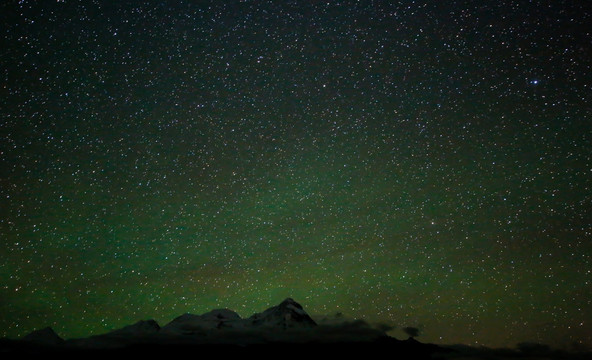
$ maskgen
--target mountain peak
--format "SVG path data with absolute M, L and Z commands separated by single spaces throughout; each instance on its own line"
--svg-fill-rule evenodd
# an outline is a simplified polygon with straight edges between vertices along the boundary
M 215 309 L 201 315 L 200 317 L 203 319 L 212 320 L 229 321 L 233 321 L 242 320 L 239 314 L 229 309 Z
M 281 304 L 295 304 L 299 306 L 300 307 L 302 306 L 296 302 L 293 298 L 289 297 L 287 298 L 280 303 Z
M 23 337 L 23 340 L 34 343 L 42 345 L 61 345 L 64 341 L 51 327 L 47 327 L 42 329 L 34 331 Z
M 205 331 L 224 328 L 242 328 L 242 320 L 238 313 L 228 309 L 215 309 L 201 315 L 196 315 L 188 313 L 182 315 L 174 319 L 163 327 L 163 333 L 188 335 L 201 333 Z
M 291 298 L 287 298 L 276 306 L 270 308 L 261 313 L 255 314 L 249 318 L 254 326 L 275 327 L 279 327 L 285 329 L 299 327 L 309 327 L 316 326 L 316 322 L 308 315 L 301 305 Z

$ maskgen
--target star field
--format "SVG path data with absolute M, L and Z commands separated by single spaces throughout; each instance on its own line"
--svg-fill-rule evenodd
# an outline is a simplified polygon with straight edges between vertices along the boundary
M 421 341 L 508 347 L 525 340 L 561 347 L 592 344 L 592 242 L 592 59 L 591 6 L 583 1 L 199 1 L 18 1 L 1 2 L 0 64 L 0 336 L 15 337 L 49 325 L 65 338 L 89 336 L 152 317 L 162 324 L 185 312 L 198 313 L 225 306 L 246 317 L 292 296 L 313 316 L 338 312 L 398 327 L 391 335 L 404 339 L 403 326 L 419 327 Z

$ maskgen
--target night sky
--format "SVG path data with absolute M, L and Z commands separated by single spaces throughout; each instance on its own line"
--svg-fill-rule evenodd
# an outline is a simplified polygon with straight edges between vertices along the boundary
M 340 312 L 347 316 L 397 326 L 391 335 L 404 339 L 403 326 L 420 328 L 420 341 L 499 347 L 529 341 L 564 347 L 574 343 L 592 346 L 592 161 L 592 6 L 589 1 L 420 0 L 376 1 L 43 1 L 9 0 L 0 4 L 0 336 L 16 337 L 49 325 L 63 338 L 89 336 L 151 318 L 163 325 L 185 312 L 198 314 L 223 306 L 248 317 L 293 296 L 313 317 Z

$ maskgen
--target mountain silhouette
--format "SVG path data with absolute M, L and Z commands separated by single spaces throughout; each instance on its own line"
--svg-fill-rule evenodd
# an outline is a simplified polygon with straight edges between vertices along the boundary
M 58 346 L 64 344 L 64 340 L 50 327 L 47 327 L 42 329 L 34 331 L 23 337 L 24 341 L 36 344 L 44 345 L 49 346 Z
M 263 357 L 267 354 L 280 353 L 268 350 L 277 349 L 295 355 L 308 356 L 312 351 L 328 350 L 335 354 L 350 354 L 354 351 L 385 349 L 398 353 L 403 358 L 408 354 L 414 358 L 427 358 L 433 353 L 446 350 L 435 345 L 425 344 L 415 341 L 401 341 L 388 336 L 383 330 L 377 329 L 360 320 L 328 325 L 324 324 L 317 324 L 298 302 L 291 298 L 287 298 L 279 304 L 246 318 L 242 318 L 234 311 L 227 309 L 216 309 L 200 315 L 186 313 L 177 317 L 162 327 L 154 320 L 145 320 L 102 334 L 76 339 L 61 339 L 50 327 L 35 331 L 18 340 L 0 339 L 0 353 L 58 353 L 62 355 L 80 356 L 92 352 L 98 352 L 121 355 L 153 355 L 168 356 L 189 351 L 215 350 L 221 354 L 251 354 Z
M 572 353 L 557 351 L 544 347 L 527 344 L 515 350 L 479 348 L 462 345 L 444 346 L 420 342 L 412 336 L 404 341 L 388 336 L 385 331 L 393 328 L 382 326 L 375 327 L 362 320 L 348 320 L 340 316 L 328 321 L 322 317 L 318 323 L 293 298 L 288 298 L 277 305 L 246 318 L 229 309 L 215 309 L 200 315 L 186 313 L 177 317 L 162 327 L 154 320 L 142 320 L 130 325 L 101 334 L 83 338 L 63 339 L 50 327 L 42 328 L 18 339 L 0 339 L 0 355 L 29 356 L 54 356 L 59 360 L 84 356 L 152 357 L 193 356 L 254 356 L 258 358 L 301 358 L 329 353 L 331 357 L 359 357 L 372 355 L 385 356 L 401 359 L 523 359 L 562 359 L 579 360 L 590 359 L 590 352 Z
M 296 302 L 291 298 L 288 298 L 278 305 L 270 308 L 261 313 L 255 314 L 248 319 L 255 326 L 272 327 L 285 329 L 297 327 L 313 327 L 317 325 L 315 321 L 305 312 L 301 305 Z

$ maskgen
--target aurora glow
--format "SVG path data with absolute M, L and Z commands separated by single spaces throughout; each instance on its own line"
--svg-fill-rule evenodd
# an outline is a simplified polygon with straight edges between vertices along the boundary
M 591 33 L 583 31 L 592 20 L 588 2 L 538 1 L 218 1 L 61 1 L 3 1 L 0 6 L 2 22 L 0 116 L 0 336 L 15 337 L 49 325 L 63 337 L 89 336 L 153 317 L 162 324 L 185 312 L 198 313 L 225 306 L 246 317 L 292 296 L 313 316 L 337 312 L 398 327 L 391 335 L 404 338 L 403 326 L 420 327 L 421 341 L 509 346 L 526 340 L 562 347 L 575 343 L 592 346 L 592 258 Z

